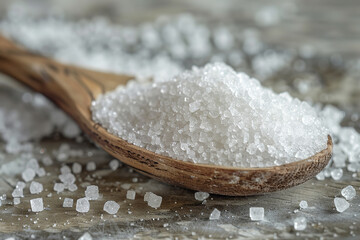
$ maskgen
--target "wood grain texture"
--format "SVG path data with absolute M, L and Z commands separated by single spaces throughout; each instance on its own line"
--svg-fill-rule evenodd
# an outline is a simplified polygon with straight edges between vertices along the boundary
M 59 63 L 55 61 L 29 52 L 16 46 L 5 38 L 0 37 L 0 71 L 27 85 L 31 88 L 45 95 L 66 112 L 75 120 L 86 134 L 110 154 L 144 174 L 158 180 L 190 189 L 231 196 L 242 196 L 259 194 L 281 190 L 303 183 L 313 177 L 325 167 L 331 157 L 332 151 L 332 140 L 328 135 L 327 148 L 307 159 L 275 167 L 259 168 L 238 168 L 199 164 L 195 164 L 159 155 L 131 144 L 122 139 L 108 133 L 104 128 L 92 121 L 90 109 L 91 103 L 98 95 L 113 89 L 117 86 L 125 84 L 133 77 L 129 76 L 98 72 L 74 66 Z

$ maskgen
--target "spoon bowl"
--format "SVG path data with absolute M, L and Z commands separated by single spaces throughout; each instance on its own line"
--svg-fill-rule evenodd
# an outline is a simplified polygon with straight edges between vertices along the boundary
M 46 96 L 67 113 L 78 123 L 80 127 L 90 138 L 111 155 L 132 167 L 137 171 L 152 178 L 171 184 L 194 190 L 230 196 L 243 196 L 261 194 L 285 189 L 302 183 L 310 179 L 320 172 L 328 163 L 332 154 L 332 138 L 327 135 L 327 148 L 306 159 L 278 166 L 259 168 L 250 168 L 228 167 L 214 165 L 198 164 L 183 161 L 160 155 L 129 143 L 122 139 L 109 133 L 102 127 L 93 121 L 90 109 L 92 101 L 98 96 L 114 89 L 120 85 L 124 85 L 134 77 L 130 76 L 99 72 L 71 65 L 60 63 L 51 59 L 30 52 L 16 45 L 0 35 L 0 72 L 9 76 Z

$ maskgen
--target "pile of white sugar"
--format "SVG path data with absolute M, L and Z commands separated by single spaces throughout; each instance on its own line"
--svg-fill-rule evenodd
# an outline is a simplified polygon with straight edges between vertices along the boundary
M 307 158 L 326 148 L 328 130 L 309 104 L 293 98 L 287 93 L 277 94 L 270 90 L 261 86 L 258 80 L 251 78 L 243 73 L 237 73 L 227 65 L 221 63 L 207 64 L 204 68 L 194 68 L 164 82 L 157 82 L 149 84 L 132 83 L 101 96 L 92 104 L 93 119 L 104 127 L 111 133 L 131 143 L 157 153 L 181 160 L 199 163 L 241 167 L 259 167 L 279 165 Z

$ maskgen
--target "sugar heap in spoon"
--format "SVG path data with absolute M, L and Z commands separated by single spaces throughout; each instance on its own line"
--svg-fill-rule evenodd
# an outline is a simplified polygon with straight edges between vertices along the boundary
M 201 68 L 194 67 L 191 71 L 187 71 L 167 81 L 148 84 L 133 83 L 125 87 L 120 87 L 113 91 L 99 97 L 92 105 L 93 119 L 104 127 L 111 133 L 131 143 L 162 155 L 189 162 L 239 167 L 262 167 L 279 165 L 307 158 L 326 148 L 328 131 L 312 107 L 307 103 L 291 97 L 288 93 L 276 94 L 272 91 L 261 86 L 258 80 L 251 78 L 243 73 L 237 73 L 228 66 L 222 63 L 213 63 Z

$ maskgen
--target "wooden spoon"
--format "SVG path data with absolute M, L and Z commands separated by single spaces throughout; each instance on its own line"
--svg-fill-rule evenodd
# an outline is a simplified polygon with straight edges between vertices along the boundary
M 99 72 L 57 62 L 53 60 L 30 52 L 17 46 L 10 41 L 0 36 L 0 72 L 12 77 L 46 96 L 72 117 L 86 134 L 111 155 L 132 167 L 139 172 L 164 182 L 199 191 L 232 196 L 242 196 L 260 194 L 285 189 L 303 183 L 316 175 L 326 166 L 332 155 L 332 141 L 330 136 L 327 137 L 327 148 L 307 159 L 279 166 L 260 168 L 245 168 L 227 167 L 192 163 L 173 159 L 169 157 L 163 156 L 131 144 L 120 138 L 109 133 L 98 124 L 93 121 L 90 110 L 91 102 L 100 94 L 113 90 L 116 86 L 125 84 L 133 77 Z

